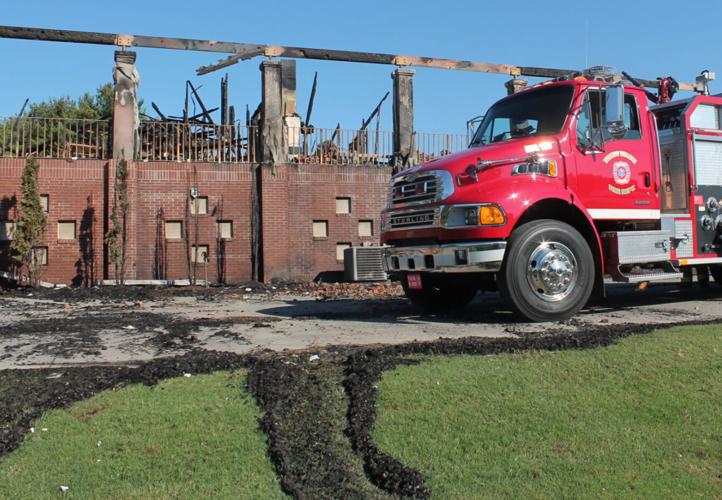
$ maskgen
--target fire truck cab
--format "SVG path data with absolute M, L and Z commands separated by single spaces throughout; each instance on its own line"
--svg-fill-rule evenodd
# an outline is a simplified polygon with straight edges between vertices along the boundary
M 650 92 L 615 75 L 579 76 L 537 84 L 494 103 L 479 125 L 468 150 L 438 159 L 398 173 L 391 178 L 388 205 L 382 215 L 382 241 L 385 245 L 384 262 L 389 274 L 400 279 L 410 300 L 424 309 L 445 309 L 465 306 L 479 290 L 497 289 L 514 310 L 532 321 L 560 320 L 573 316 L 586 304 L 593 292 L 603 293 L 605 281 L 636 283 L 682 278 L 684 268 L 694 266 L 722 283 L 722 96 L 703 95 L 650 106 Z

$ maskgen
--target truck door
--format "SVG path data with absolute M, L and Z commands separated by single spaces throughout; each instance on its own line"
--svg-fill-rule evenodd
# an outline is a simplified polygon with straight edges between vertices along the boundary
M 576 123 L 576 192 L 594 220 L 629 220 L 660 219 L 659 199 L 654 187 L 654 158 L 652 150 L 653 144 L 648 120 L 640 118 L 640 109 L 635 94 L 624 93 L 624 116 L 627 129 L 623 137 L 614 138 L 602 125 L 605 98 L 603 89 L 589 89 L 584 96 Z
M 689 121 L 692 132 L 694 167 L 694 193 L 696 201 L 696 236 L 695 240 L 697 253 L 706 254 L 722 255 L 722 132 L 722 114 L 719 106 L 711 103 L 701 103 L 692 112 Z

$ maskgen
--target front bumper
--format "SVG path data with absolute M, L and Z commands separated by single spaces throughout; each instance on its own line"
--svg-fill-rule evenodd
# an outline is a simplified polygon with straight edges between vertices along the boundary
M 504 257 L 506 246 L 506 241 L 484 241 L 479 242 L 400 247 L 388 247 L 384 249 L 384 264 L 388 272 L 410 272 L 408 271 L 447 273 L 482 272 L 496 272 L 500 270 Z

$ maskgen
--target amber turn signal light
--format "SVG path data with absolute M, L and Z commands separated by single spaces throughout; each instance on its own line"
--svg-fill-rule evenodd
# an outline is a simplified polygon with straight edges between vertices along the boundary
M 481 206 L 479 212 L 479 225 L 503 225 L 506 221 L 505 216 L 502 210 L 498 206 L 492 205 L 487 206 Z

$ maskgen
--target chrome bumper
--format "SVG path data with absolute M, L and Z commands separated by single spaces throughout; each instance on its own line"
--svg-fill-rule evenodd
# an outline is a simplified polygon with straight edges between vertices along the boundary
M 422 246 L 396 247 L 388 247 L 384 249 L 384 264 L 387 272 L 406 272 L 410 271 L 447 273 L 464 272 L 495 272 L 500 270 L 503 260 L 506 247 L 506 241 L 489 241 L 485 242 L 462 243 Z

